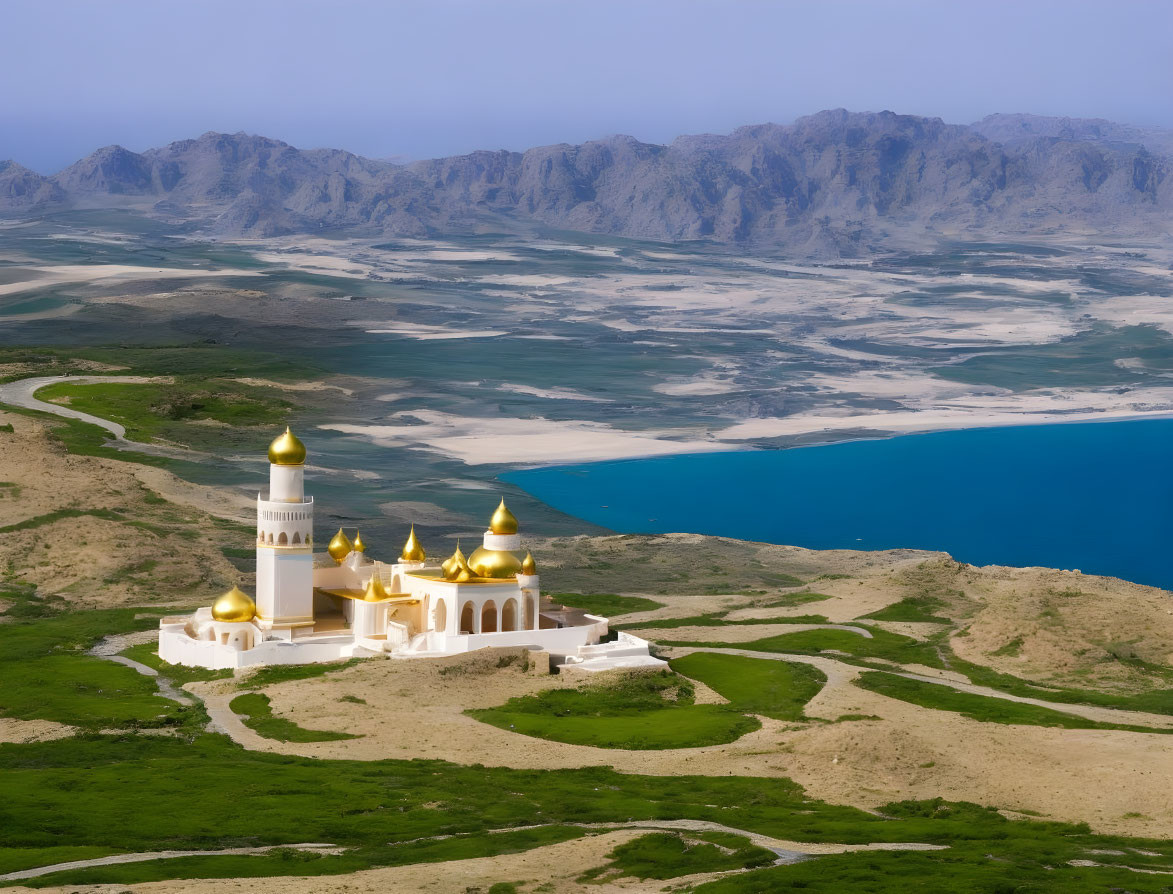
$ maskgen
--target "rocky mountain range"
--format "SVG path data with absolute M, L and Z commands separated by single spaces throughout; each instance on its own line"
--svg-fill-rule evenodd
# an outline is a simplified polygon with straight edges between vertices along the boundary
M 330 149 L 301 150 L 280 141 L 252 135 L 212 133 L 137 154 L 116 145 L 100 149 L 51 177 L 42 176 L 12 161 L 0 163 L 0 215 L 25 216 L 63 208 L 124 207 L 162 218 L 187 221 L 212 234 L 264 236 L 300 232 L 345 231 L 417 236 L 531 225 L 665 241 L 707 240 L 776 248 L 803 254 L 855 254 L 877 245 L 932 236 L 970 237 L 1064 233 L 1167 234 L 1173 221 L 1173 132 L 1103 121 L 996 114 L 969 126 L 949 125 L 937 118 L 831 110 L 801 118 L 791 125 L 765 124 L 741 128 L 728 135 L 682 136 L 668 145 L 647 144 L 628 136 L 534 148 L 524 152 L 485 151 L 400 165 Z

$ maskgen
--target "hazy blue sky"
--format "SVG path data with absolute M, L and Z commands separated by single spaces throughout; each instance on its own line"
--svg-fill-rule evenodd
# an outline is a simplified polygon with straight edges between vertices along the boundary
M 724 132 L 745 123 L 784 122 L 823 108 L 888 109 L 966 123 L 997 110 L 1085 116 L 1173 126 L 1173 3 L 1168 0 L 1001 0 L 745 2 L 512 0 L 400 2 L 257 0 L 4 0 L 0 23 L 0 155 L 49 173 L 102 145 L 117 143 L 139 150 L 212 130 L 257 132 L 304 147 L 333 146 L 372 156 L 427 157 L 484 148 L 513 148 L 624 133 L 664 142 L 681 133 Z

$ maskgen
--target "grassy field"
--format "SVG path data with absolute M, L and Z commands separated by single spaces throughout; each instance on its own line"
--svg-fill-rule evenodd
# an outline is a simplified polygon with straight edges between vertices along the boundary
M 340 732 L 306 729 L 287 719 L 274 716 L 271 710 L 269 697 L 259 693 L 245 693 L 234 698 L 230 703 L 231 710 L 242 717 L 242 722 L 263 737 L 286 742 L 310 742 L 333 741 L 358 738 L 354 735 Z
M 187 444 L 200 444 L 225 437 L 225 426 L 235 429 L 265 426 L 270 429 L 284 422 L 293 410 L 293 404 L 283 399 L 275 389 L 245 385 L 225 379 L 178 379 L 172 384 L 128 384 L 116 383 L 84 384 L 66 383 L 49 385 L 38 390 L 36 397 L 122 424 L 129 439 L 148 442 L 156 439 Z M 221 423 L 221 428 L 190 424 L 207 422 Z
M 670 666 L 676 672 L 703 683 L 728 700 L 733 709 L 749 714 L 756 714 L 789 721 L 804 720 L 803 708 L 821 689 L 827 678 L 818 668 L 803 664 L 712 653 L 696 652 L 670 661 Z
M 788 633 L 737 644 L 738 648 L 749 650 L 814 655 L 828 650 L 843 654 L 833 656 L 842 660 L 857 659 L 880 659 L 902 664 L 917 664 L 938 668 L 943 667 L 943 660 L 933 644 L 870 626 L 871 638 L 844 630 L 818 629 Z M 663 640 L 664 645 L 728 647 L 728 643 Z
M 48 612 L 0 625 L 0 714 L 11 717 L 50 720 L 92 730 L 171 726 L 186 723 L 194 712 L 158 695 L 154 681 L 130 668 L 85 653 L 104 635 L 158 626 L 158 620 L 131 608 L 80 612 Z
M 663 630 L 696 626 L 753 626 L 765 624 L 824 624 L 829 623 L 825 616 L 812 614 L 768 619 L 739 619 L 731 620 L 724 617 L 725 611 L 684 617 L 658 619 L 632 622 L 626 625 L 615 625 L 617 629 L 658 629 Z
M 871 671 L 860 674 L 855 683 L 862 688 L 927 708 L 956 712 L 976 721 L 1009 724 L 1019 724 L 1076 729 L 1111 729 L 1157 733 L 1169 733 L 1173 731 L 1132 725 L 1102 723 L 1039 706 L 957 691 L 943 685 L 928 683 L 889 673 Z
M 203 668 L 169 664 L 158 657 L 158 642 L 152 641 L 124 649 L 120 654 L 156 670 L 179 686 L 189 682 L 231 678 L 234 673 L 230 670 L 211 670 Z
M 610 618 L 631 613 L 649 611 L 663 607 L 663 603 L 644 598 L 607 594 L 551 593 L 550 597 L 557 603 L 581 609 L 591 614 L 596 614 Z
M 943 603 L 939 600 L 930 596 L 909 597 L 875 612 L 862 616 L 863 618 L 886 621 L 903 622 L 922 622 L 942 624 L 951 624 L 950 619 L 932 613 L 943 607 Z
M 666 832 L 647 834 L 620 845 L 608 855 L 610 862 L 583 875 L 579 882 L 601 881 L 622 877 L 634 877 L 642 879 L 670 879 L 692 874 L 751 868 L 771 864 L 776 858 L 775 852 L 752 845 L 745 837 L 718 832 L 689 833 L 690 841 L 680 834 Z
M 578 689 L 550 690 L 539 695 L 513 698 L 498 708 L 469 710 L 469 715 L 500 728 L 545 739 L 604 748 L 645 749 L 683 748 L 728 743 L 761 726 L 756 720 L 724 705 L 695 705 L 692 683 L 674 674 L 663 672 L 657 674 L 637 673 L 604 683 L 593 683 Z
M 813 878 L 871 878 L 864 890 L 890 890 L 914 876 L 923 890 L 962 891 L 1019 890 L 956 886 L 976 871 L 997 878 L 1045 878 L 1056 887 L 1085 880 L 1130 891 L 1158 891 L 1168 879 L 1109 868 L 1073 868 L 1066 861 L 1089 858 L 1089 853 L 1137 847 L 1161 856 L 1127 855 L 1129 865 L 1158 867 L 1173 855 L 1167 843 L 1091 835 L 1084 827 L 1033 821 L 1010 822 L 992 809 L 933 801 L 886 805 L 876 814 L 810 799 L 790 780 L 735 777 L 649 777 L 620 774 L 603 767 L 547 772 L 460 766 L 434 761 L 335 761 L 243 751 L 221 736 L 201 734 L 185 740 L 147 735 L 93 736 L 36 744 L 0 745 L 5 796 L 0 802 L 0 846 L 9 861 L 30 867 L 54 862 L 63 840 L 77 847 L 139 851 L 289 844 L 308 840 L 334 843 L 351 849 L 339 856 L 292 855 L 289 851 L 253 857 L 201 857 L 58 873 L 32 881 L 35 886 L 93 883 L 126 884 L 147 879 L 336 874 L 382 865 L 458 858 L 524 849 L 583 834 L 565 823 L 684 819 L 709 821 L 785 839 L 828 842 L 919 841 L 949 845 L 938 855 L 858 854 L 812 861 Z M 417 841 L 442 834 L 459 837 L 437 841 Z M 249 810 L 240 810 L 240 796 L 247 796 Z M 729 890 L 770 890 L 752 885 Z

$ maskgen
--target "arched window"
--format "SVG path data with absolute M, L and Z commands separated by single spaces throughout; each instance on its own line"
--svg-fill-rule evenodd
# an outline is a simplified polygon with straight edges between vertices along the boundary
M 301 541 L 301 536 L 299 532 L 295 532 L 292 542 L 295 545 L 300 545 Z
M 274 542 L 274 538 L 272 532 L 271 531 L 268 535 L 268 544 L 272 546 Z
M 508 599 L 503 606 L 501 616 L 501 629 L 503 632 L 508 631 L 513 631 L 518 629 L 517 620 L 517 603 L 515 599 Z
M 536 629 L 538 625 L 535 623 L 536 617 L 536 604 L 539 598 L 537 594 L 525 597 L 525 629 L 529 630 Z
M 285 532 L 281 532 L 278 537 L 277 541 L 278 545 L 287 545 L 288 541 L 287 536 Z
M 473 626 L 474 610 L 471 602 L 465 602 L 461 609 L 460 622 L 460 634 L 469 634 L 473 633 Z
M 434 622 L 433 629 L 440 632 L 446 631 L 447 623 L 447 616 L 446 601 L 442 599 L 437 602 L 434 611 Z
M 494 602 L 490 600 L 484 604 L 481 615 L 481 622 L 480 633 L 486 633 L 497 632 L 498 626 L 497 610 Z

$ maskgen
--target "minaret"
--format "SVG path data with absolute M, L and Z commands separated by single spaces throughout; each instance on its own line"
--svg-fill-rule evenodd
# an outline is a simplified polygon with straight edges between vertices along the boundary
M 288 429 L 269 446 L 270 488 L 267 500 L 258 495 L 257 512 L 256 617 L 261 626 L 284 638 L 291 638 L 293 629 L 313 627 L 313 560 L 312 556 L 313 500 L 304 495 L 304 465 L 307 451 L 301 441 Z

